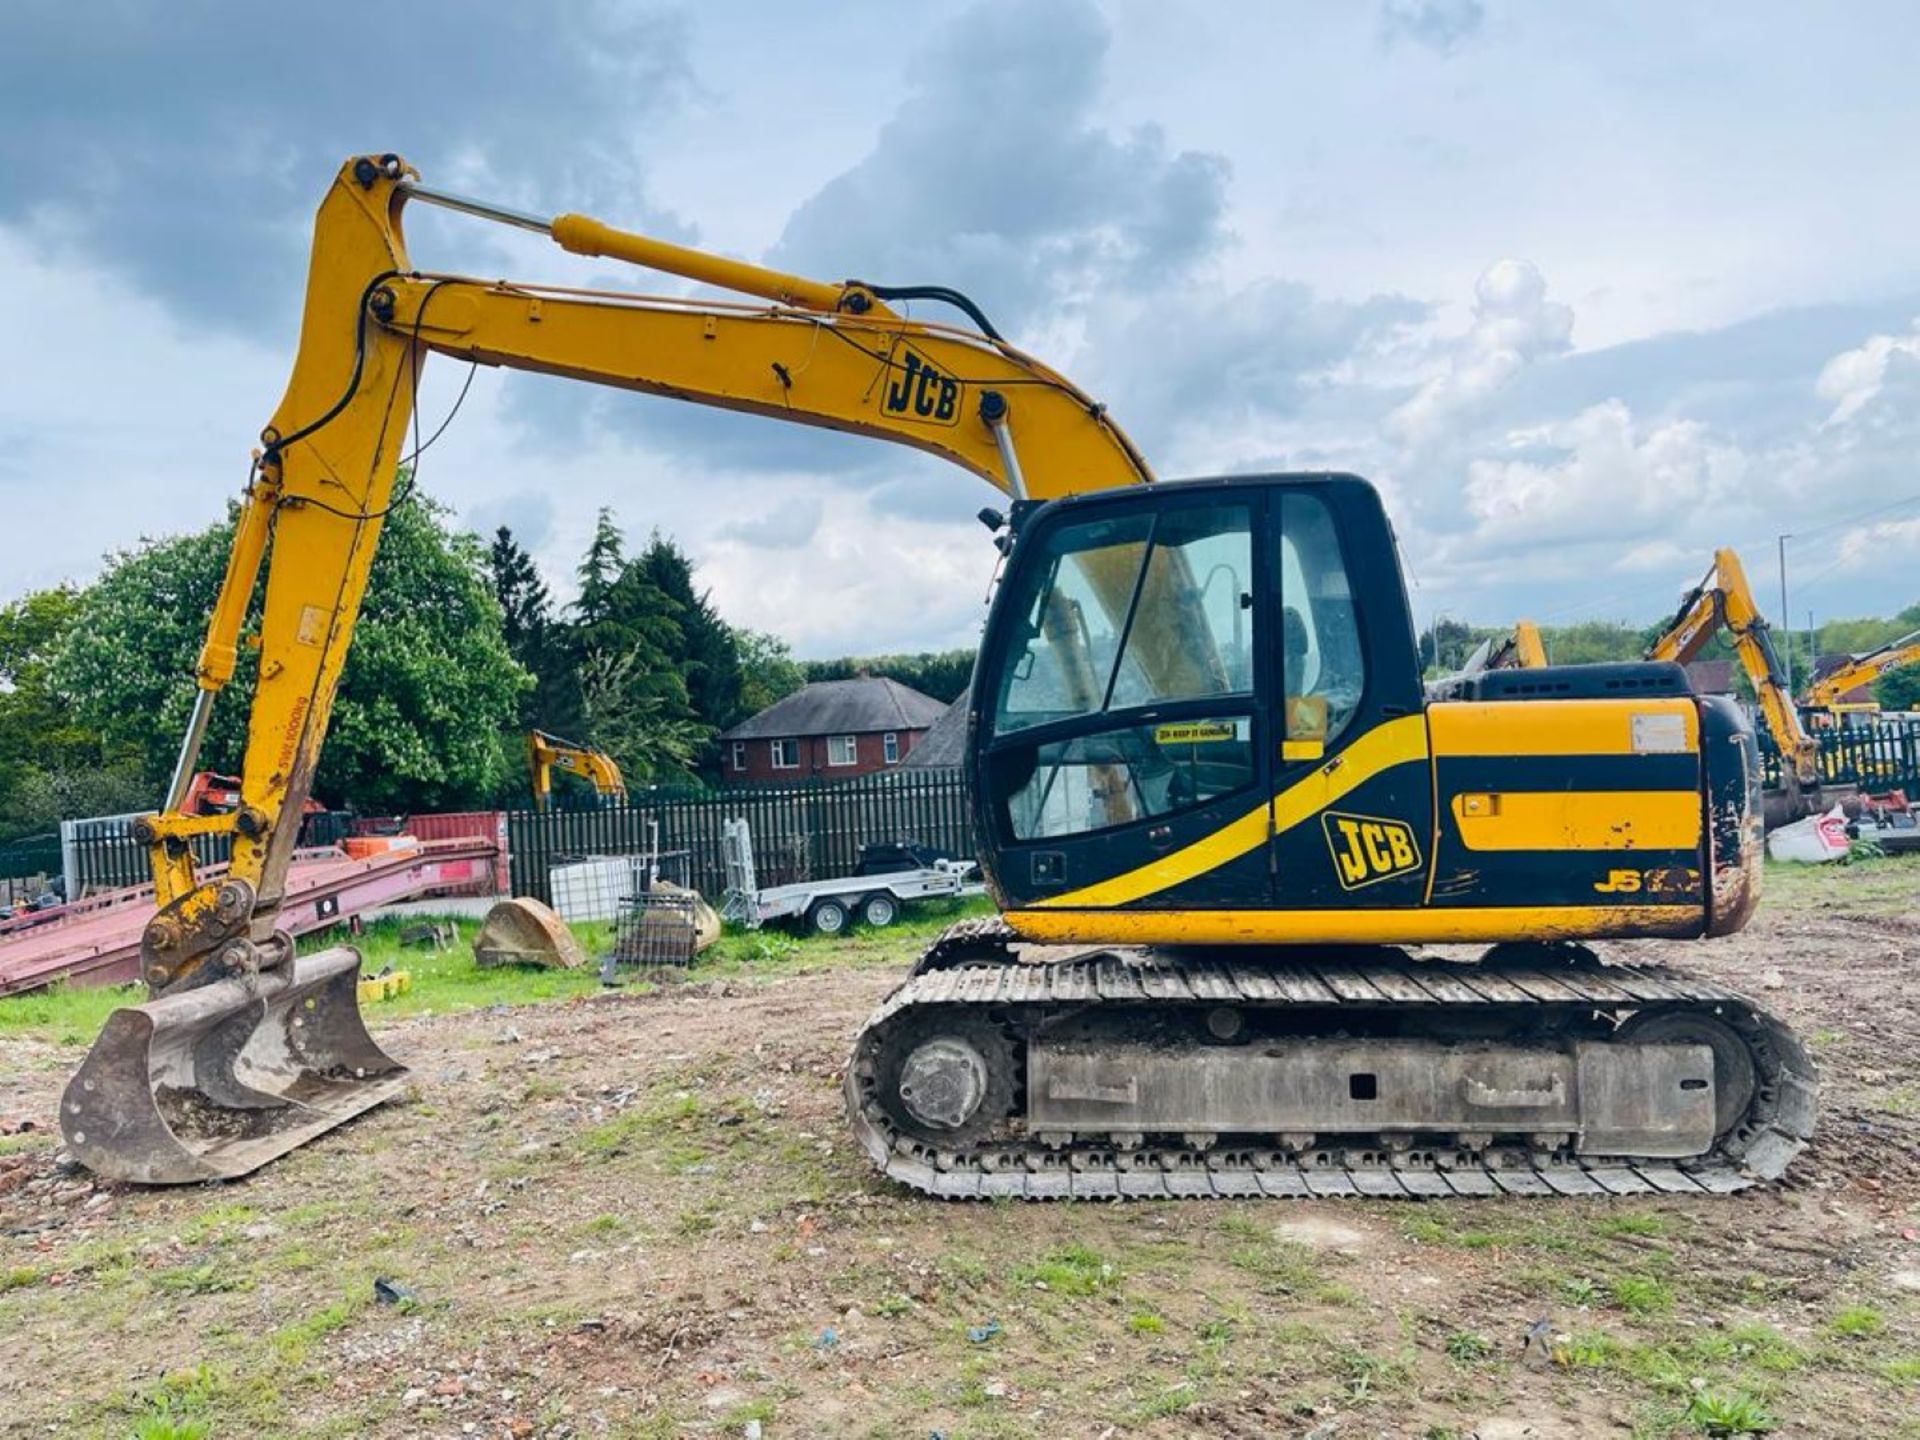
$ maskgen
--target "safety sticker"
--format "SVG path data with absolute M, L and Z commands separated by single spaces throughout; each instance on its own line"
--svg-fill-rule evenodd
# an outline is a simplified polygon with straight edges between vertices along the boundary
M 1156 727 L 1154 736 L 1156 744 L 1165 745 L 1227 741 L 1236 738 L 1238 731 L 1234 721 L 1201 721 L 1163 724 Z
M 1685 753 L 1689 751 L 1686 718 L 1683 714 L 1633 714 L 1630 721 L 1632 752 L 1638 754 L 1661 753 Z

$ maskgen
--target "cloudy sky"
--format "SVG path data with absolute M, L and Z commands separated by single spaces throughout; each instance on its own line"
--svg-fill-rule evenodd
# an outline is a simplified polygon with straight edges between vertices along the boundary
M 0 597 L 94 572 L 110 549 L 214 519 L 242 484 L 249 446 L 279 397 L 293 347 L 312 207 L 347 154 L 398 150 L 433 183 L 548 214 L 568 210 L 822 277 L 960 286 L 1008 332 L 1105 400 L 1164 475 L 1332 467 L 1371 475 L 1388 495 L 1421 616 L 1653 619 L 1726 542 L 1771 581 L 1774 536 L 1791 531 L 1795 618 L 1891 612 L 1920 598 L 1920 194 L 1910 167 L 1920 143 L 1920 8 L 1904 4 L 1698 6 L 1385 0 L 1378 4 L 1190 5 L 1157 0 L 992 0 L 976 5 L 580 3 L 548 7 L 433 0 L 264 9 L 230 0 L 8 0 L 0 9 Z M 477 530 L 510 523 L 563 594 L 600 504 L 638 538 L 657 525 L 693 552 L 724 613 L 818 655 L 969 643 L 993 558 L 972 513 L 992 494 L 970 476 L 893 447 L 534 377 L 485 371 L 421 479 Z M 531 280 L 673 286 L 564 255 L 535 237 L 433 212 L 408 217 L 416 264 Z M 443 362 L 422 393 L 429 425 L 450 406 L 465 369 Z

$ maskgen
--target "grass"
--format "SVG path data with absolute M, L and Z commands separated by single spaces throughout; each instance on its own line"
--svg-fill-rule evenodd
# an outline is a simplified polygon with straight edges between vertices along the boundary
M 1664 1313 L 1672 1309 L 1674 1298 L 1671 1288 L 1663 1282 L 1646 1276 L 1636 1275 L 1624 1275 L 1614 1278 L 1608 1287 L 1612 1302 L 1620 1309 L 1634 1315 L 1650 1315 Z
M 253 1284 L 251 1279 L 217 1262 L 209 1261 L 198 1265 L 158 1271 L 151 1277 L 154 1288 L 164 1294 L 179 1296 L 208 1295 L 251 1289 Z
M 1830 1324 L 1830 1329 L 1837 1335 L 1850 1339 L 1868 1338 L 1877 1335 L 1885 1328 L 1885 1317 L 1875 1308 L 1863 1305 L 1850 1305 L 1837 1312 Z
M 1461 1364 L 1470 1365 L 1477 1364 L 1490 1358 L 1495 1350 L 1492 1342 L 1478 1333 L 1466 1331 L 1455 1331 L 1448 1334 L 1443 1346 L 1449 1358 Z
M 1135 1407 L 1131 1417 L 1136 1423 L 1145 1423 L 1178 1415 L 1191 1408 L 1199 1400 L 1199 1393 L 1190 1381 L 1182 1381 L 1157 1391 Z
M 1038 1261 L 1016 1266 L 1012 1273 L 1013 1280 L 1020 1285 L 1073 1297 L 1092 1296 L 1118 1283 L 1119 1271 L 1095 1250 L 1083 1244 L 1074 1243 L 1049 1252 Z
M 283 1327 L 273 1333 L 270 1342 L 278 1358 L 289 1365 L 300 1365 L 304 1362 L 313 1344 L 349 1326 L 362 1307 L 357 1300 L 342 1299 L 306 1318 Z
M 1686 1419 L 1708 1436 L 1735 1436 L 1759 1434 L 1776 1429 L 1778 1422 L 1758 1399 L 1744 1393 L 1722 1393 L 1706 1390 L 1695 1395 L 1689 1405 Z
M 1787 911 L 1813 911 L 1843 907 L 1849 912 L 1866 915 L 1894 914 L 1911 908 L 1914 867 L 1910 859 L 1896 854 L 1861 859 L 1844 867 L 1766 863 L 1762 883 L 1766 906 Z

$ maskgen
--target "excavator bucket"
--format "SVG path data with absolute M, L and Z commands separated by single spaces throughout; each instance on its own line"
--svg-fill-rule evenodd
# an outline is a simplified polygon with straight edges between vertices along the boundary
M 409 1072 L 374 1043 L 357 1008 L 359 954 L 344 946 L 302 957 L 259 975 L 255 985 L 229 979 L 115 1011 L 63 1095 L 60 1123 L 74 1156 L 100 1176 L 137 1183 L 170 1184 L 238 1178 L 397 1094 Z
M 587 957 L 581 942 L 553 910 L 535 899 L 513 898 L 492 905 L 473 944 L 477 964 L 484 968 L 512 965 L 529 965 L 547 968 L 578 968 L 586 964 Z

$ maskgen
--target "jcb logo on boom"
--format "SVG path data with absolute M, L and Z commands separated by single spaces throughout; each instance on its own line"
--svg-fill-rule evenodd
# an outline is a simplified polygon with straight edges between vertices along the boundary
M 1422 859 L 1411 826 L 1401 821 L 1328 811 L 1321 818 L 1341 885 L 1349 890 L 1420 869 Z
M 895 363 L 892 379 L 883 394 L 884 409 L 890 414 L 941 425 L 954 425 L 959 418 L 962 387 L 958 380 L 944 374 L 930 362 L 910 349 L 903 349 L 904 358 Z

